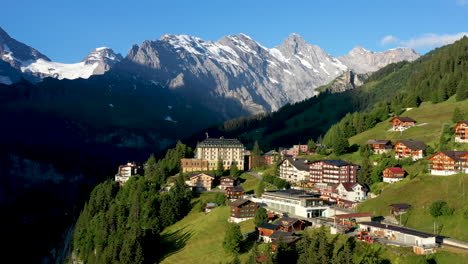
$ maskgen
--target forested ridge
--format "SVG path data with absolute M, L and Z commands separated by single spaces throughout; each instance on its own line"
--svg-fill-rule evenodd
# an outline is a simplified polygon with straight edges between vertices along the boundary
M 154 263 L 165 254 L 164 247 L 161 243 L 159 234 L 166 227 L 181 219 L 189 212 L 192 193 L 186 187 L 182 176 L 174 177 L 174 186 L 167 192 L 160 192 L 162 182 L 166 182 L 168 175 L 172 175 L 180 170 L 180 159 L 191 155 L 191 150 L 182 143 L 178 143 L 174 149 L 169 150 L 164 158 L 156 162 L 154 156 L 150 157 L 146 164 L 145 174 L 133 176 L 124 186 L 119 186 L 119 183 L 109 180 L 96 186 L 78 219 L 73 236 L 70 258 L 88 263 Z

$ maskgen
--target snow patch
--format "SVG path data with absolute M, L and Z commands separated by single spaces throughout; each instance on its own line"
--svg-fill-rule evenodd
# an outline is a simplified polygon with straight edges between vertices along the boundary
M 109 104 L 109 107 L 113 108 L 115 106 L 113 104 Z
M 284 57 L 280 50 L 276 49 L 277 48 L 273 48 L 269 50 L 271 55 L 280 61 L 285 62 L 283 63 L 288 63 L 289 60 Z
M 294 76 L 294 74 L 288 70 L 287 69 L 283 69 L 284 72 L 293 76 Z
M 301 63 L 302 64 L 306 67 L 310 69 L 312 69 L 313 68 L 311 64 L 304 59 L 300 57 L 297 55 L 294 56 L 298 59 L 299 59 L 299 60 Z
M 177 123 L 177 121 L 173 120 L 170 116 L 166 116 L 164 120 L 167 121 L 175 123 Z
M 325 68 L 325 64 L 322 62 L 318 63 L 320 64 L 320 68 L 328 75 L 330 75 L 330 74 Z
M 269 79 L 272 83 L 279 84 L 279 83 L 276 79 L 270 78 Z
M 170 105 L 168 105 L 168 109 L 171 109 L 174 108 Z
M 33 62 L 26 66 L 22 66 L 21 69 L 22 72 L 37 72 L 42 73 L 53 76 L 59 79 L 72 79 L 83 78 L 88 79 L 92 75 L 94 71 L 99 65 L 97 62 L 92 64 L 86 64 L 85 62 L 81 62 L 73 64 L 68 64 L 53 62 L 46 61 L 42 59 L 38 59 L 37 61 Z

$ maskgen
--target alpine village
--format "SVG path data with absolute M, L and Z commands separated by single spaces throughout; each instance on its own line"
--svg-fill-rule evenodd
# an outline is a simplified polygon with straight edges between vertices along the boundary
M 468 264 L 468 0 L 436 1 L 183 1 L 7 1 L 0 2 L 0 191 L 1 264 L 398 264 Z
M 190 144 L 179 143 L 158 158 L 152 154 L 145 162 L 129 162 L 118 167 L 115 177 L 95 187 L 79 218 L 73 233 L 69 258 L 70 263 L 364 263 L 468 263 L 468 37 L 439 48 L 414 61 L 391 64 L 370 75 L 360 87 L 341 93 L 324 92 L 310 99 L 284 107 L 276 112 L 231 120 L 187 140 Z M 332 125 L 322 134 L 307 134 L 317 123 L 312 119 L 327 120 L 333 113 L 316 111 L 319 104 L 334 105 L 341 120 Z M 349 109 L 342 101 L 352 102 L 353 108 Z

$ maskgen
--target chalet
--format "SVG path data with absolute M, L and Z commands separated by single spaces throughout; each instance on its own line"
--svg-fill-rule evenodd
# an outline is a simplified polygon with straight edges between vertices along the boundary
M 408 140 L 398 140 L 394 147 L 395 151 L 395 158 L 398 159 L 411 157 L 415 161 L 423 158 L 423 156 L 427 147 L 423 142 L 410 139 Z
M 219 188 L 224 189 L 228 188 L 226 187 L 231 187 L 239 185 L 238 184 L 238 179 L 237 177 L 227 176 L 222 176 L 220 180 L 220 184 Z
M 299 219 L 295 218 L 288 217 L 284 217 L 279 219 L 276 222 L 277 226 L 277 230 L 288 232 L 295 232 L 299 231 L 304 230 L 305 226 L 305 222 Z
M 261 223 L 257 228 L 258 230 L 259 240 L 264 242 L 269 243 L 271 242 L 271 235 L 277 230 L 278 226 L 278 225 L 270 223 Z
M 364 201 L 367 197 L 368 189 L 362 185 L 358 183 L 340 183 L 333 188 L 336 189 L 335 195 L 338 205 L 346 207 L 354 207 L 358 203 Z
M 248 169 L 250 170 L 254 168 L 274 164 L 275 160 L 279 157 L 279 153 L 273 150 L 266 153 L 261 156 L 256 156 L 248 155 Z
M 183 172 L 186 172 L 207 171 L 210 169 L 208 165 L 208 161 L 207 160 L 199 159 L 194 159 L 185 158 L 181 159 L 181 167 Z
M 373 150 L 374 154 L 381 154 L 390 152 L 392 149 L 393 148 L 392 143 L 390 140 L 368 140 L 366 144 L 371 146 Z
M 309 152 L 308 145 L 294 145 L 292 148 L 283 150 L 281 153 L 283 157 L 296 157 L 304 153 L 304 154 L 308 154 Z
M 370 235 L 376 236 L 381 238 L 385 238 L 410 247 L 413 247 L 414 252 L 417 254 L 421 254 L 434 253 L 436 245 L 436 237 L 435 235 L 406 228 L 402 227 L 378 223 L 376 222 L 360 222 L 359 225 L 359 230 L 369 232 Z
M 244 195 L 244 191 L 243 187 L 239 186 L 235 186 L 233 187 L 227 187 L 226 190 L 226 194 L 225 194 L 227 199 L 233 200 L 238 199 L 242 199 Z
M 119 166 L 117 174 L 115 176 L 115 181 L 119 182 L 121 185 L 128 181 L 130 177 L 137 174 L 142 173 L 142 166 L 138 166 L 135 162 L 130 162 L 126 164 Z
M 468 173 L 468 151 L 441 151 L 436 153 L 428 158 L 429 162 L 429 170 L 432 175 L 452 175 L 458 173 Z
M 229 205 L 230 207 L 230 217 L 228 220 L 229 222 L 233 222 L 237 223 L 254 218 L 259 206 L 258 204 L 252 201 L 245 199 L 238 199 L 233 202 Z
M 390 120 L 390 121 L 392 124 L 392 130 L 395 131 L 403 131 L 409 128 L 414 126 L 416 122 L 417 121 L 413 119 L 408 117 L 395 117 Z
M 390 207 L 390 212 L 393 216 L 397 216 L 406 213 L 411 207 L 411 205 L 402 203 L 404 204 L 392 204 L 388 207 Z
M 402 169 L 398 167 L 390 167 L 385 169 L 384 169 L 382 173 L 383 175 L 383 182 L 390 183 L 391 183 L 403 180 L 403 179 L 405 176 L 405 171 Z
M 279 165 L 279 177 L 289 182 L 304 182 L 309 180 L 309 169 L 308 160 L 304 159 L 299 159 L 290 157 L 286 157 Z
M 468 120 L 463 120 L 459 122 L 458 122 L 455 127 L 455 142 L 460 142 L 464 143 L 468 142 Z
M 212 189 L 214 185 L 215 177 L 214 175 L 206 173 L 192 173 L 190 179 L 185 183 L 189 186 L 192 187 L 193 190 L 199 192 L 208 191 Z
M 300 237 L 295 235 L 293 232 L 275 231 L 270 237 L 270 238 L 272 242 L 272 251 L 275 251 L 278 246 L 280 242 L 285 243 L 287 246 L 292 247 L 295 245 L 298 240 L 300 240 Z
M 205 206 L 205 213 L 209 213 L 210 212 L 219 205 L 215 204 L 217 203 L 207 203 Z
M 328 183 L 332 184 L 345 183 L 352 183 L 356 182 L 357 172 L 359 166 L 342 160 L 317 160 L 319 161 L 314 161 L 308 164 L 310 172 L 310 181 L 314 183 Z

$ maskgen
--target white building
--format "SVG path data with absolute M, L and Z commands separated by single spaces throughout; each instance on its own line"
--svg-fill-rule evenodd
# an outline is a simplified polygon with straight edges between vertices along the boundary
M 359 202 L 364 201 L 367 197 L 367 192 L 368 192 L 367 188 L 362 185 L 358 183 L 340 183 L 335 187 L 336 193 L 335 192 L 336 198 L 338 198 L 344 200 L 346 200 L 352 202 Z
M 290 157 L 286 157 L 279 165 L 279 177 L 289 182 L 293 182 L 295 183 L 300 182 L 309 181 L 310 176 L 310 172 L 309 161 L 305 159 L 301 159 Z
M 252 200 L 261 205 L 268 207 L 269 210 L 273 210 L 282 213 L 286 213 L 293 216 L 308 218 L 323 216 L 325 210 L 330 207 L 329 202 L 319 198 L 319 194 L 305 193 L 307 192 L 292 189 L 273 192 L 265 192 L 261 198 L 253 198 Z
M 123 184 L 128 181 L 131 176 L 138 174 L 141 169 L 141 166 L 136 165 L 136 163 L 134 162 L 130 162 L 126 164 L 119 166 L 118 172 L 115 176 L 115 181 L 120 182 L 118 183 Z

